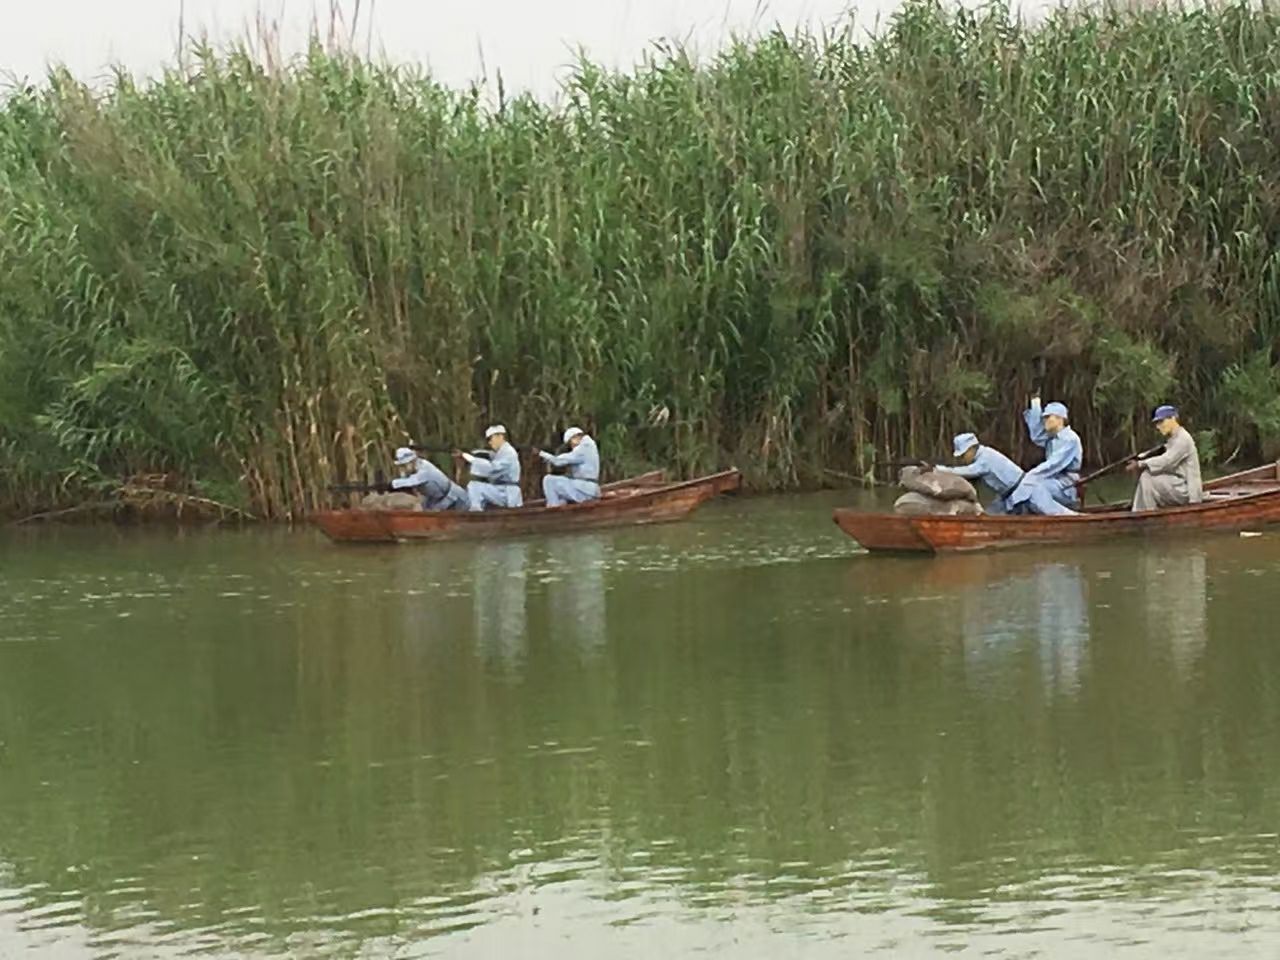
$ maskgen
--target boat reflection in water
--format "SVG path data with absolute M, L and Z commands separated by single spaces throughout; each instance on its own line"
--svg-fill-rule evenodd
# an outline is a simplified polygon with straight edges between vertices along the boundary
M 595 534 L 552 538 L 545 541 L 501 541 L 474 545 L 471 566 L 475 643 L 482 656 L 511 668 L 519 666 L 528 655 L 528 634 L 542 635 L 541 616 L 545 610 L 547 634 L 584 657 L 598 655 L 606 640 L 605 572 L 610 550 L 608 535 Z M 530 609 L 538 623 L 531 628 Z
M 1144 552 L 1141 559 L 1141 580 L 1144 585 L 1144 607 L 1148 642 L 1168 644 L 1171 661 L 1181 680 L 1188 680 L 1206 645 L 1206 599 L 1207 565 L 1204 550 L 1191 548 L 1176 551 Z
M 1015 650 L 1034 649 L 1045 691 L 1068 693 L 1079 688 L 1081 666 L 1089 641 L 1089 605 L 1084 574 L 1078 565 L 1067 563 L 1038 563 L 1016 574 L 1009 575 L 982 590 L 966 592 L 962 600 L 966 670 L 980 669 Z
M 878 591 L 881 603 L 898 608 L 904 636 L 947 638 L 963 652 L 964 671 L 969 681 L 994 680 L 994 674 L 1033 669 L 1031 656 L 1045 691 L 1063 695 L 1078 692 L 1087 671 L 1118 657 L 1139 658 L 1151 667 L 1169 663 L 1181 681 L 1186 681 L 1205 644 L 1208 562 L 1202 546 L 1152 544 L 1137 552 L 1125 548 L 1059 551 L 1051 559 L 1020 553 L 939 556 L 926 563 L 890 559 L 860 570 L 860 585 Z M 1126 638 L 1126 642 L 1095 651 L 1090 640 L 1095 634 Z
M 1280 755 L 1280 646 L 1273 642 L 1280 543 L 1273 539 L 1109 545 L 923 560 L 893 557 L 764 564 L 762 556 L 794 557 L 794 518 L 785 511 L 748 544 L 713 525 L 681 531 L 336 552 L 251 531 L 194 544 L 149 537 L 134 555 L 35 545 L 20 557 L 0 550 L 5 637 L 40 637 L 54 619 L 62 636 L 0 646 L 0 955 L 439 956 L 850 956 L 930 956 L 953 951 L 1008 956 L 1124 956 L 1271 956 L 1280 932 L 1275 831 Z M 163 568 L 175 598 L 142 585 Z
M 552 634 L 570 643 L 584 658 L 599 653 L 606 641 L 605 569 L 608 562 L 610 539 L 605 535 L 590 534 L 571 537 L 558 537 L 546 542 L 546 557 L 550 575 L 547 585 L 548 612 Z
M 476 544 L 472 558 L 472 587 L 476 645 L 485 658 L 511 668 L 518 666 L 527 654 L 527 623 L 526 606 L 528 587 L 528 567 L 530 544 L 526 540 Z

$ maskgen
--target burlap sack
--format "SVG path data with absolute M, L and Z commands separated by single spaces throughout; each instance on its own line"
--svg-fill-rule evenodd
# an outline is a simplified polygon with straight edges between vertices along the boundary
M 963 478 L 947 473 L 936 471 L 923 471 L 917 467 L 907 467 L 901 471 L 899 479 L 900 485 L 906 489 L 935 499 L 946 500 L 966 500 L 978 503 L 978 495 L 973 485 Z
M 421 499 L 414 494 L 398 493 L 369 493 L 360 501 L 359 509 L 369 511 L 398 510 L 421 510 Z
M 895 501 L 894 512 L 898 514 L 918 516 L 978 516 L 984 514 L 980 504 L 967 500 L 947 500 L 937 499 L 912 491 L 904 494 Z

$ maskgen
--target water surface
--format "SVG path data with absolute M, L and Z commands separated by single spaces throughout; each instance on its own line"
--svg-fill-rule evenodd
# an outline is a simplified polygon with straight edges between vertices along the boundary
M 867 557 L 829 523 L 830 496 L 721 501 L 681 526 L 472 545 L 336 548 L 309 531 L 188 532 L 81 529 L 37 531 L 0 540 L 0 956 L 637 957 L 729 956 L 1276 957 L 1280 937 L 1280 533 L 929 559 Z

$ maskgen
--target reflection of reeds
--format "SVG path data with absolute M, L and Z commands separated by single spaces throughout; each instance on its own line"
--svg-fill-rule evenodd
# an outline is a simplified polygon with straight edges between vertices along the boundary
M 1179 400 L 1224 454 L 1280 442 L 1280 253 L 1278 15 L 1242 4 L 1206 10 L 1059 13 L 1032 31 L 995 12 L 950 14 L 916 1 L 874 42 L 777 34 L 733 45 L 704 67 L 676 50 L 627 75 L 581 63 L 556 109 L 522 96 L 487 107 L 479 90 L 448 91 L 410 69 L 371 64 L 331 44 L 290 63 L 270 51 L 187 49 L 186 66 L 145 87 L 123 75 L 101 96 L 57 71 L 44 89 L 11 92 L 0 118 L 0 499 L 10 508 L 65 499 L 121 476 L 155 471 L 188 477 L 204 495 L 274 517 L 309 509 L 333 477 L 364 472 L 366 456 L 406 437 L 463 441 L 490 417 L 503 419 L 522 443 L 552 436 L 568 417 L 591 416 L 616 467 L 645 460 L 687 472 L 734 459 L 758 485 L 801 483 L 825 466 L 866 468 L 872 451 L 936 451 L 954 427 L 976 427 L 1001 446 L 1018 437 L 1017 407 L 1046 361 L 1046 391 L 1071 403 L 1095 459 L 1139 441 L 1141 412 L 1157 400 Z

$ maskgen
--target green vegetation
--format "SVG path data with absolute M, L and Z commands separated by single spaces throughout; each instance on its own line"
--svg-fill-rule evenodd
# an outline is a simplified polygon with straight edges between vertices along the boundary
M 0 503 L 11 512 L 77 500 L 141 474 L 167 474 L 171 485 L 276 517 L 310 509 L 332 478 L 359 472 L 398 440 L 469 440 L 487 419 L 503 419 L 520 443 L 548 438 L 570 418 L 591 417 L 616 470 L 647 461 L 689 472 L 733 460 L 761 487 L 813 482 L 821 465 L 866 469 L 874 451 L 939 451 L 954 428 L 971 427 L 1017 451 L 1018 408 L 1044 368 L 1044 391 L 1069 402 L 1094 459 L 1146 444 L 1143 414 L 1156 400 L 1176 399 L 1223 457 L 1280 453 L 1280 13 L 1251 7 L 1059 13 L 1032 30 L 999 9 L 955 14 L 915 1 L 874 41 L 777 35 L 735 45 L 701 66 L 676 49 L 625 75 L 582 63 L 557 106 L 445 89 L 418 73 L 320 49 L 289 65 L 209 51 L 146 86 L 122 75 L 99 93 L 58 72 L 39 90 L 13 90 L 0 110 Z

